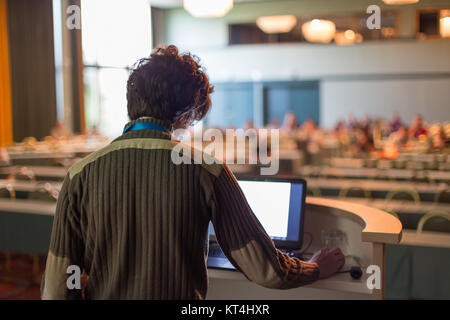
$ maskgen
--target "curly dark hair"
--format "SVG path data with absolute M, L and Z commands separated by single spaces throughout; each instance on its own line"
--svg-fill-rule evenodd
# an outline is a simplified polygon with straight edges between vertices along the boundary
M 170 122 L 172 126 L 187 127 L 195 121 L 201 120 L 207 113 L 211 106 L 210 94 L 214 91 L 210 84 L 204 68 L 200 65 L 199 58 L 189 53 L 179 54 L 178 48 L 173 45 L 154 49 L 149 58 L 140 59 L 133 67 L 127 83 L 128 114 L 131 120 L 146 116 L 153 117 Z

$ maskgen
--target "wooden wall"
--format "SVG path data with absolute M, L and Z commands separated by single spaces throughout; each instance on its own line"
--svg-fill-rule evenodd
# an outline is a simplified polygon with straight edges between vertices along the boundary
M 12 141 L 12 128 L 11 105 L 11 96 L 10 79 L 9 60 L 8 39 L 7 16 L 7 4 L 6 0 L 0 0 L 0 147 L 10 144 Z
M 12 97 L 13 131 L 14 140 L 19 141 L 28 136 L 33 136 L 40 138 L 50 134 L 51 129 L 56 123 L 55 65 L 54 60 L 53 20 L 52 5 L 52 0 L 8 0 L 8 17 Z

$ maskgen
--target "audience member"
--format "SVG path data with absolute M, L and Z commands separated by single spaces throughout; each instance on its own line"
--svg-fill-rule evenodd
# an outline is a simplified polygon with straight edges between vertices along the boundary
M 399 116 L 397 112 L 394 112 L 394 113 L 391 120 L 390 125 L 390 129 L 391 133 L 394 132 L 395 132 L 401 128 L 402 126 L 402 124 Z
M 9 156 L 7 151 L 6 148 L 0 147 L 0 165 L 7 165 L 9 162 Z
M 427 135 L 427 131 L 423 122 L 422 116 L 418 114 L 413 121 L 409 129 L 409 135 L 412 137 L 417 138 L 422 135 Z
M 298 121 L 296 115 L 292 112 L 290 111 L 286 113 L 284 119 L 283 124 L 280 129 L 281 133 L 286 134 L 294 134 L 298 127 Z
M 64 137 L 71 137 L 73 134 L 71 130 L 67 127 L 65 125 L 62 121 L 57 121 L 54 128 L 51 131 L 51 136 L 58 139 Z

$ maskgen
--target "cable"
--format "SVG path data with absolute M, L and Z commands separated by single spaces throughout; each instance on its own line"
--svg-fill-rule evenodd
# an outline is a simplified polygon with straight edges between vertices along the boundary
M 357 266 L 354 266 L 353 268 L 352 266 L 350 270 L 339 271 L 336 273 L 350 273 L 350 275 L 353 279 L 357 280 L 361 278 L 363 272 L 362 271 L 361 267 Z

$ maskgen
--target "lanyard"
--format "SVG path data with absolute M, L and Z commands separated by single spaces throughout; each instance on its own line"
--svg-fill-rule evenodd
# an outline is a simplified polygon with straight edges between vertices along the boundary
M 155 130 L 169 133 L 169 130 L 160 125 L 155 123 L 143 122 L 136 122 L 136 123 L 129 127 L 125 128 L 122 134 L 124 134 L 130 131 L 146 129 Z

